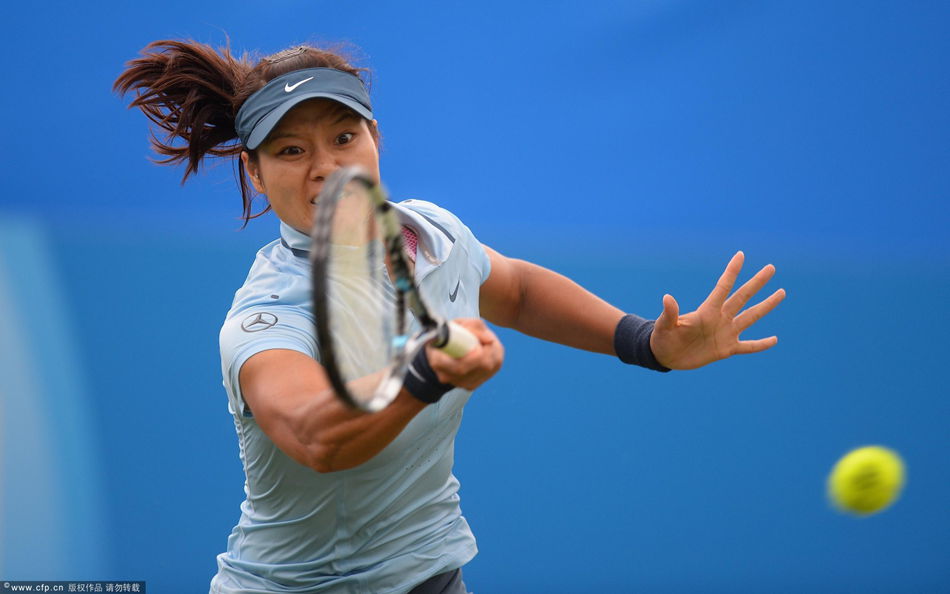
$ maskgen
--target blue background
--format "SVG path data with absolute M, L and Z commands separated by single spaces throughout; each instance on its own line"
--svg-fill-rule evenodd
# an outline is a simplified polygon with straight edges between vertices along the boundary
M 687 310 L 698 306 L 735 250 L 747 252 L 747 275 L 771 261 L 779 272 L 767 289 L 787 288 L 788 300 L 748 336 L 780 335 L 775 350 L 693 371 L 660 375 L 499 330 L 507 349 L 506 367 L 471 400 L 456 447 L 464 510 L 482 549 L 464 573 L 475 592 L 709 592 L 950 591 L 950 401 L 942 371 L 948 356 L 950 137 L 950 5 L 942 2 L 661 1 L 379 2 L 368 5 L 321 1 L 213 2 L 17 4 L 6 9 L 0 213 L 0 405 L 2 428 L 0 579 L 147 580 L 150 592 L 205 592 L 243 497 L 243 477 L 220 376 L 216 332 L 257 248 L 277 235 L 272 215 L 239 232 L 240 199 L 227 161 L 180 187 L 181 171 L 150 164 L 146 119 L 109 90 L 122 65 L 153 39 L 188 38 L 266 55 L 298 42 L 351 42 L 361 65 L 372 67 L 372 95 L 383 135 L 382 174 L 395 197 L 432 199 L 456 212 L 488 246 L 561 271 L 624 309 L 653 317 L 667 291 Z M 859 519 L 835 513 L 824 497 L 824 480 L 837 457 L 870 442 L 897 448 L 908 463 L 909 483 L 899 503 L 880 515 Z

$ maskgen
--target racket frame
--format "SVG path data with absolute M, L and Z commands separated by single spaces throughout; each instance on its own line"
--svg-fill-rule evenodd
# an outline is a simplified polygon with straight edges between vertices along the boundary
M 398 395 L 413 357 L 430 342 L 437 348 L 445 346 L 450 338 L 449 325 L 440 317 L 430 312 L 422 299 L 406 257 L 401 225 L 384 189 L 363 168 L 351 166 L 338 169 L 328 178 L 316 202 L 316 210 L 311 236 L 310 260 L 311 264 L 314 308 L 314 320 L 321 360 L 335 394 L 349 406 L 369 412 L 375 412 L 384 408 Z M 395 354 L 369 400 L 355 397 L 348 388 L 340 369 L 330 327 L 327 273 L 332 249 L 331 242 L 332 222 L 339 202 L 348 185 L 355 182 L 361 184 L 370 196 L 376 221 L 381 227 L 384 246 L 389 260 L 389 270 L 395 293 L 395 333 L 393 338 Z M 421 326 L 421 331 L 408 335 L 407 311 L 411 311 Z

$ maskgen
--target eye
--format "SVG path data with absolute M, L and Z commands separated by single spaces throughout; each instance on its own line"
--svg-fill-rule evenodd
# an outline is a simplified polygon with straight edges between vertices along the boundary
M 280 155 L 298 155 L 303 153 L 303 149 L 297 146 L 287 146 L 282 149 L 277 153 Z
M 340 145 L 347 144 L 351 142 L 354 136 L 354 134 L 350 132 L 346 132 L 341 134 L 336 137 L 336 144 Z

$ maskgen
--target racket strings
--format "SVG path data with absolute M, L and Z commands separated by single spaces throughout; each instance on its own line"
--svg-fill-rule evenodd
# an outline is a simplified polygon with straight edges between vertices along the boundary
M 341 176 L 337 185 L 328 186 L 320 202 L 329 206 L 321 212 L 321 235 L 314 240 L 321 243 L 319 272 L 320 309 L 317 324 L 322 335 L 323 349 L 333 355 L 326 358 L 328 372 L 336 390 L 345 395 L 346 400 L 367 410 L 377 409 L 391 401 L 399 391 L 408 361 L 426 340 L 423 330 L 433 325 L 421 306 L 413 276 L 421 241 L 416 231 L 400 222 L 390 203 L 362 179 L 348 180 Z

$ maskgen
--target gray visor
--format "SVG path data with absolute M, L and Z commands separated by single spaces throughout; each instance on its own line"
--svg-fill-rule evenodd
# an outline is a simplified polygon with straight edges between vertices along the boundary
M 235 125 L 238 136 L 245 148 L 252 150 L 259 146 L 287 112 L 300 102 L 315 98 L 325 98 L 341 103 L 368 120 L 372 120 L 373 116 L 368 94 L 362 82 L 358 77 L 342 71 L 330 68 L 311 68 L 291 72 L 277 77 L 247 99 L 238 112 Z

